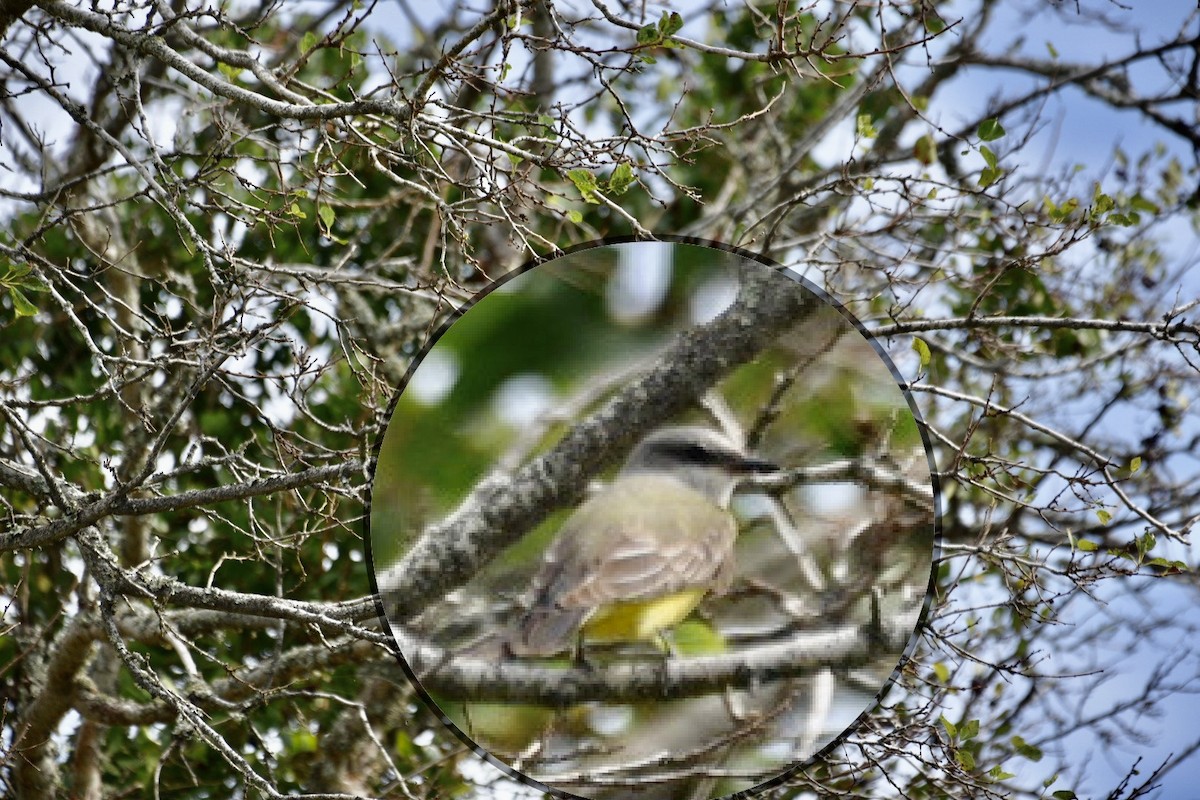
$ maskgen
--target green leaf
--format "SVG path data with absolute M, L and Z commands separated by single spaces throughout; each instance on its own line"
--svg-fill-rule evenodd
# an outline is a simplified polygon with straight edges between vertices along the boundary
M 670 36 L 679 31 L 683 25 L 683 19 L 681 15 L 675 12 L 668 13 L 664 11 L 658 25 L 658 30 L 662 37 Z
M 1189 572 L 1190 570 L 1185 562 L 1177 560 L 1171 560 L 1161 557 L 1156 557 L 1146 562 L 1149 565 L 1159 567 L 1173 573 Z
M 967 741 L 978 736 L 980 725 L 978 719 L 972 719 L 962 724 L 959 731 L 961 740 Z
M 14 286 L 8 289 L 13 305 L 17 317 L 35 316 L 38 310 L 19 289 Z
M 1004 136 L 1006 132 L 997 118 L 990 118 L 979 124 L 977 131 L 977 135 L 982 141 L 987 142 L 996 140 Z
M 309 30 L 301 38 L 300 46 L 301 52 L 308 52 L 315 48 L 319 40 L 317 32 Z
M 589 170 L 581 168 L 577 168 L 567 172 L 567 177 L 581 194 L 582 199 L 586 202 L 593 204 L 597 204 L 600 202 L 595 193 L 599 187 L 593 173 Z
M 1156 204 L 1143 196 L 1139 193 L 1134 195 L 1130 200 L 1130 207 L 1137 210 L 1152 214 L 1157 214 L 1161 212 L 1161 208 Z
M 931 134 L 925 134 L 913 145 L 913 156 L 921 163 L 927 165 L 933 164 L 937 156 L 937 149 L 936 142 Z
M 572 209 L 567 212 L 567 216 L 570 221 L 577 224 L 581 223 L 583 221 L 583 217 L 582 213 L 577 210 Z
M 944 684 L 949 682 L 950 677 L 950 671 L 948 666 L 943 662 L 938 661 L 933 666 L 933 671 L 939 682 Z
M 975 769 L 975 760 L 973 755 L 969 752 L 965 750 L 959 750 L 955 752 L 955 760 L 966 770 L 971 770 Z
M 1086 539 L 1079 539 L 1076 544 L 1077 549 L 1084 552 L 1092 552 L 1098 549 L 1097 543 Z
M 1033 745 L 1028 744 L 1021 736 L 1015 736 L 1010 740 L 1018 754 L 1032 761 L 1037 762 L 1041 760 L 1044 754 L 1040 749 Z
M 994 184 L 1003 176 L 1004 172 L 998 168 L 988 167 L 981 171 L 978 181 L 980 188 L 986 188 Z
M 1057 205 L 1049 196 L 1044 196 L 1043 201 L 1043 208 L 1050 220 L 1057 223 L 1065 222 L 1078 208 L 1079 202 L 1077 198 L 1070 198 L 1062 203 Z M 1110 215 L 1110 219 L 1115 215 Z
M 1052 793 L 1051 797 L 1057 800 L 1077 800 L 1078 797 L 1076 793 L 1071 790 L 1058 790 Z
M 609 192 L 615 195 L 620 195 L 626 192 L 634 181 L 634 175 L 632 167 L 627 163 L 622 163 L 617 165 L 608 181 L 608 188 Z
M 1059 55 L 1058 51 L 1050 41 L 1046 41 L 1046 47 L 1048 52 L 1052 59 L 1057 59 Z
M 1137 473 L 1141 468 L 1142 464 L 1142 460 L 1140 456 L 1136 456 L 1131 459 L 1129 466 L 1130 473 Z
M 939 720 L 951 738 L 957 738 L 957 727 L 952 723 L 943 715 L 941 715 Z
M 918 353 L 920 360 L 920 366 L 923 372 L 927 368 L 931 360 L 931 352 L 927 343 L 919 337 L 914 337 L 911 348 Z
M 871 115 L 867 113 L 858 113 L 856 122 L 858 135 L 863 138 L 874 138 L 877 134 L 877 130 L 872 123 Z
M 0 287 L 9 287 L 18 288 L 26 291 L 42 293 L 50 290 L 37 278 L 31 275 L 31 268 L 27 265 L 9 266 L 5 274 L 0 279 Z
M 1000 765 L 995 765 L 992 769 L 988 771 L 988 776 L 995 781 L 1003 781 L 1015 777 L 1015 774 L 1004 771 Z
M 1092 215 L 1097 216 L 1105 214 L 1112 210 L 1115 206 L 1115 202 L 1112 197 L 1100 191 L 1099 183 L 1097 184 L 1094 193 L 1092 203 Z
M 300 219 L 306 219 L 307 215 L 303 212 L 298 203 L 294 202 L 289 206 L 288 212 L 294 217 Z
M 233 81 L 237 79 L 243 68 L 219 62 L 217 64 L 218 69 L 229 81 Z
M 638 31 L 636 38 L 637 44 L 643 46 L 651 45 L 661 40 L 661 37 L 658 29 L 655 25 L 651 24 L 643 27 Z
M 1157 540 L 1155 536 L 1152 532 L 1148 531 L 1142 536 L 1137 538 L 1136 545 L 1139 555 L 1139 559 L 1143 558 L 1145 554 L 1152 550 L 1156 544 Z
M 986 188 L 999 180 L 1004 174 L 1003 170 L 998 167 L 998 159 L 995 153 L 991 149 L 986 146 L 980 146 L 980 153 L 984 159 L 987 165 L 981 172 L 978 181 L 981 188 Z
M 329 205 L 323 204 L 318 204 L 318 215 L 323 224 L 326 229 L 331 229 L 336 219 L 335 211 Z
M 1102 525 L 1108 525 L 1112 518 L 1112 513 L 1105 509 L 1101 508 L 1096 510 L 1096 514 Z

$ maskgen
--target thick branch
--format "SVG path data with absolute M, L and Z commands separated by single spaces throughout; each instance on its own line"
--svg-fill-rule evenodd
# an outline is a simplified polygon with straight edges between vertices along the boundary
M 447 650 L 396 634 L 410 671 L 425 688 L 475 701 L 496 700 L 564 705 L 595 700 L 611 701 L 664 700 L 701 696 L 728 689 L 744 689 L 770 681 L 803 676 L 827 667 L 850 668 L 870 664 L 883 647 L 898 651 L 904 642 L 885 643 L 875 625 L 848 624 L 821 631 L 796 634 L 783 641 L 716 655 L 617 663 L 612 665 L 560 668 L 516 660 L 494 661 L 448 655 Z

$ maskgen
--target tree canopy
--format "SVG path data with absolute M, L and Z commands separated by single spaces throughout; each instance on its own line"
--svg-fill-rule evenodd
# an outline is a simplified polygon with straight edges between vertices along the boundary
M 441 326 L 497 277 L 586 241 L 672 235 L 729 243 L 797 270 L 857 317 L 896 362 L 933 445 L 945 534 L 928 623 L 891 693 L 845 740 L 768 792 L 766 797 L 1138 797 L 1196 770 L 1200 736 L 1153 727 L 1151 721 L 1195 693 L 1193 530 L 1198 514 L 1200 128 L 1200 16 L 1184 1 L 1137 12 L 1109 0 L 694 2 L 669 6 L 619 0 L 501 0 L 485 3 L 100 3 L 0 2 L 0 603 L 5 611 L 0 649 L 0 786 L 13 797 L 488 797 L 505 778 L 449 733 L 393 669 L 392 641 L 377 621 L 362 526 L 371 460 L 399 385 Z

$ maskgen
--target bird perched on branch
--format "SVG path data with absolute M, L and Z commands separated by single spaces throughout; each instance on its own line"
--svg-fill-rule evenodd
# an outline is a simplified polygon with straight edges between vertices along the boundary
M 746 453 L 738 444 L 715 430 L 691 425 L 658 429 L 637 445 L 612 483 L 578 507 L 559 530 L 533 582 L 532 602 L 520 617 L 492 642 L 503 653 L 521 656 L 547 656 L 570 650 L 584 641 L 614 642 L 661 641 L 662 632 L 680 623 L 709 592 L 723 593 L 732 577 L 732 552 L 739 527 L 728 507 L 737 484 L 751 474 L 777 471 L 776 465 Z M 489 652 L 476 646 L 469 649 L 476 655 Z

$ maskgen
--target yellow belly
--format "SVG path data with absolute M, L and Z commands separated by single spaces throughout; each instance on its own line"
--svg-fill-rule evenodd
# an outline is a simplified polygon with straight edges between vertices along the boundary
M 697 587 L 661 597 L 640 601 L 621 602 L 600 608 L 584 624 L 582 632 L 585 639 L 600 641 L 623 641 L 654 640 L 660 631 L 677 625 L 697 606 L 707 590 Z

